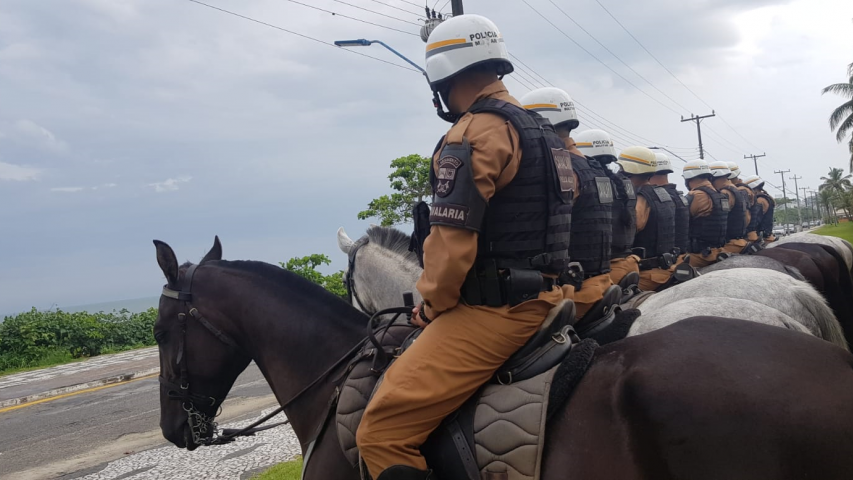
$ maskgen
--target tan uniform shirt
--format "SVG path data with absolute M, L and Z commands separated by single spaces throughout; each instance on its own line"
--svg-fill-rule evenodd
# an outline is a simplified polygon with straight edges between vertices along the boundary
M 713 202 L 707 193 L 697 189 L 703 186 L 714 189 L 713 185 L 706 179 L 702 179 L 698 180 L 691 180 L 688 185 L 690 189 L 690 194 L 693 198 L 690 208 L 690 213 L 691 217 L 702 218 L 700 217 L 709 216 L 713 211 Z
M 728 186 L 734 186 L 737 188 L 739 188 L 726 178 L 727 179 L 719 179 L 713 182 L 713 185 L 716 190 L 727 195 L 729 203 L 733 209 L 736 204 L 736 198 L 734 194 L 728 190 L 722 188 Z M 747 204 L 747 208 L 744 215 L 745 219 L 745 224 L 748 225 L 751 219 L 751 215 L 749 211 L 750 204 L 748 200 Z
M 733 183 L 737 188 L 741 190 L 746 192 L 749 199 L 748 202 L 748 207 L 752 207 L 755 202 L 755 193 L 739 179 L 735 179 Z
M 770 204 L 766 198 L 758 197 L 757 196 L 756 201 L 762 208 L 762 212 L 766 214 L 769 208 L 770 208 Z
M 651 209 L 648 203 L 644 197 L 637 195 L 636 210 L 636 228 L 637 232 L 643 231 L 646 226 L 650 216 Z
M 518 134 L 509 122 L 501 116 L 489 113 L 472 114 L 467 112 L 451 127 L 441 147 L 448 143 L 461 143 L 463 134 L 471 146 L 471 161 L 476 187 L 487 201 L 510 182 L 518 172 L 521 156 Z M 458 304 L 462 285 L 476 258 L 478 233 L 462 228 L 434 225 L 424 244 L 424 270 L 416 286 L 426 304 L 425 313 L 431 320 Z M 482 89 L 474 102 L 487 98 L 495 98 L 520 106 L 519 102 L 510 95 L 500 80 Z M 438 162 L 440 148 L 432 160 Z

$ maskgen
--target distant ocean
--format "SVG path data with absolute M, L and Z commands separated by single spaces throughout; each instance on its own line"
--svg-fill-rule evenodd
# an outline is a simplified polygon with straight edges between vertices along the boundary
M 119 311 L 122 309 L 126 309 L 132 313 L 138 313 L 159 305 L 159 296 L 149 297 L 116 301 L 84 305 L 62 306 L 62 305 L 53 307 L 68 312 L 89 312 L 94 313 L 102 311 L 105 312 Z M 0 315 L 0 321 L 2 323 L 4 315 Z M 20 312 L 5 315 L 12 316 Z

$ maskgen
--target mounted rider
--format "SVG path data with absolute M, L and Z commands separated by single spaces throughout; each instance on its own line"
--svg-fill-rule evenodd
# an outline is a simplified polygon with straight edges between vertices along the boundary
M 749 240 L 767 243 L 771 243 L 777 239 L 772 232 L 776 202 L 764 189 L 765 181 L 756 175 L 752 175 L 744 179 L 744 184 L 752 189 L 755 195 L 755 203 L 751 210 L 752 218 L 747 228 Z
M 655 152 L 656 162 L 656 174 L 650 179 L 649 183 L 664 188 L 670 195 L 676 207 L 675 218 L 675 229 L 674 244 L 676 249 L 678 249 L 679 263 L 687 253 L 689 248 L 689 221 L 690 219 L 688 201 L 683 192 L 679 190 L 675 184 L 669 181 L 669 175 L 674 173 L 671 161 L 667 155 Z
M 640 146 L 627 147 L 620 153 L 617 161 L 623 172 L 631 181 L 637 195 L 636 212 L 637 232 L 633 243 L 634 251 L 641 255 L 639 289 L 646 291 L 654 291 L 670 280 L 676 259 L 674 255 L 675 215 L 675 204 L 669 193 L 664 188 L 649 184 L 650 179 L 656 174 L 656 156 L 650 149 Z
M 603 171 L 610 177 L 614 195 L 614 202 L 612 206 L 612 236 L 610 260 L 610 277 L 613 284 L 620 285 L 628 274 L 635 273 L 635 277 L 639 277 L 639 265 L 640 257 L 634 254 L 632 250 L 636 231 L 636 206 L 637 200 L 632 181 L 622 173 L 615 173 L 608 166 L 617 161 L 617 155 L 612 138 L 606 131 L 595 129 L 591 129 L 579 133 L 575 138 L 577 149 L 585 156 L 594 159 L 603 167 Z
M 538 113 L 549 120 L 570 154 L 576 184 L 572 214 L 571 237 L 569 252 L 571 262 L 578 262 L 583 270 L 583 280 L 574 283 L 575 290 L 573 297 L 577 310 L 577 315 L 580 320 L 603 299 L 605 292 L 614 285 L 609 274 L 612 237 L 612 208 L 614 201 L 613 188 L 605 167 L 593 158 L 585 157 L 571 137 L 571 133 L 579 124 L 573 100 L 566 92 L 558 88 L 548 87 L 534 90 L 523 96 L 521 102 L 524 108 Z
M 711 182 L 713 175 L 708 163 L 703 160 L 694 160 L 686 163 L 683 169 L 683 177 L 689 190 L 687 196 L 690 208 L 690 222 L 689 241 L 690 265 L 696 268 L 707 266 L 717 261 L 718 257 L 727 241 L 728 215 L 731 208 L 728 197 L 718 192 L 713 186 Z
M 741 175 L 741 171 L 739 167 L 736 163 L 732 162 L 728 162 L 728 165 L 731 172 L 730 177 L 731 182 L 740 190 L 747 194 L 748 198 L 748 209 L 752 210 L 751 209 L 755 202 L 755 195 L 751 188 L 750 188 L 744 184 L 740 177 Z
M 713 186 L 718 192 L 727 196 L 731 208 L 728 214 L 726 238 L 728 242 L 722 247 L 725 252 L 738 254 L 745 253 L 749 243 L 746 239 L 747 227 L 750 220 L 749 209 L 749 198 L 747 194 L 737 187 L 730 181 L 731 171 L 727 162 L 716 161 L 709 164 L 713 177 Z
M 572 170 L 572 159 L 550 124 L 538 114 L 524 109 L 507 91 L 500 78 L 513 71 L 503 39 L 495 24 L 482 16 L 456 15 L 435 27 L 426 45 L 426 70 L 439 117 L 454 124 L 436 148 L 430 176 L 434 194 L 429 220 L 432 229 L 422 245 L 424 271 L 416 286 L 425 301 L 413 311 L 413 323 L 426 327 L 416 341 L 390 366 L 366 410 L 356 436 L 359 450 L 371 476 L 378 480 L 434 480 L 419 449 L 443 418 L 458 409 L 496 370 L 538 330 L 549 311 L 563 299 L 564 293 L 556 284 L 556 278 L 567 271 L 572 202 L 576 183 Z

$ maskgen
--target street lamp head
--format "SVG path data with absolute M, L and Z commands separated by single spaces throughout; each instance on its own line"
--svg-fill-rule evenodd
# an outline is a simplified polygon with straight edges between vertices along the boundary
M 356 40 L 339 40 L 334 42 L 335 45 L 341 47 L 370 46 L 372 42 L 368 40 L 364 39 L 358 39 Z

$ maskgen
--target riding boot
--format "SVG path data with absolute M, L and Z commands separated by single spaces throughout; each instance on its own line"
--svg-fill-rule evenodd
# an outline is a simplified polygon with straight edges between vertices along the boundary
M 423 471 L 409 466 L 399 465 L 394 465 L 384 470 L 376 480 L 438 480 L 432 472 L 433 471 Z

